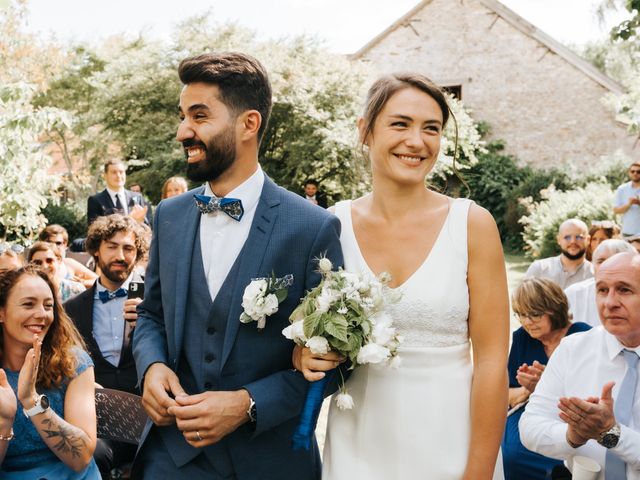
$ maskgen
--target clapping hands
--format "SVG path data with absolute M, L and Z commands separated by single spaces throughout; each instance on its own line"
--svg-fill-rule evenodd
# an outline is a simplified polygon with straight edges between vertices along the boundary
M 13 424 L 17 408 L 17 402 L 15 394 L 13 390 L 8 382 L 6 374 L 4 370 L 0 368 L 0 429 L 3 431 L 10 428 Z
M 532 365 L 523 364 L 518 369 L 516 377 L 518 383 L 531 393 L 533 393 L 544 371 L 545 365 L 535 360 Z
M 37 398 L 36 385 L 38 371 L 41 353 L 42 341 L 36 333 L 33 337 L 33 346 L 26 354 L 24 363 L 20 371 L 18 382 L 18 390 L 17 395 L 18 399 L 22 404 L 25 409 L 33 407 Z

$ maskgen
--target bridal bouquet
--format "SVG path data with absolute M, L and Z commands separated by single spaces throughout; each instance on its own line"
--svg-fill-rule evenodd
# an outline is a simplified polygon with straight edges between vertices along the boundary
M 385 273 L 376 276 L 350 273 L 343 270 L 333 271 L 333 266 L 329 259 L 322 258 L 317 262 L 322 276 L 320 284 L 310 291 L 290 316 L 291 325 L 283 330 L 283 335 L 300 345 L 309 347 L 313 353 L 324 354 L 332 350 L 348 358 L 352 369 L 364 364 L 386 364 L 393 367 L 401 365 L 397 351 L 402 339 L 396 332 L 391 317 L 384 311 L 384 307 L 399 300 L 399 295 L 388 287 L 389 275 Z M 331 375 L 326 375 L 323 379 L 310 384 L 304 408 L 301 415 L 301 422 L 294 436 L 294 448 L 309 448 L 311 440 L 323 398 L 323 391 Z M 335 398 L 339 409 L 351 409 L 354 405 L 342 377 L 340 392 Z

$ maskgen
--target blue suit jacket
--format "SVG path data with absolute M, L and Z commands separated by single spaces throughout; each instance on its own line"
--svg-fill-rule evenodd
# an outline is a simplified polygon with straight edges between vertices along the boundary
M 221 361 L 221 390 L 247 389 L 256 402 L 258 420 L 254 430 L 244 425 L 224 439 L 238 479 L 319 478 L 320 465 L 317 447 L 308 452 L 291 451 L 291 438 L 309 386 L 301 374 L 292 370 L 291 356 L 294 344 L 282 336 L 281 330 L 289 324 L 288 317 L 307 291 L 318 284 L 317 258 L 327 255 L 337 267 L 343 263 L 339 240 L 340 222 L 334 215 L 277 186 L 267 176 L 248 237 L 241 253 L 232 303 L 229 307 Z M 199 230 L 200 214 L 193 200 L 193 193 L 203 193 L 204 186 L 162 202 L 156 210 L 149 262 L 145 280 L 145 299 L 141 305 L 133 342 L 134 355 L 141 384 L 145 373 L 151 364 L 161 361 L 177 372 L 182 349 L 188 339 L 183 338 L 187 310 L 186 303 L 194 241 Z M 265 330 L 259 333 L 254 322 L 243 324 L 239 321 L 243 291 L 253 278 L 270 276 L 273 272 L 279 277 L 293 273 L 294 282 L 277 313 L 267 318 Z

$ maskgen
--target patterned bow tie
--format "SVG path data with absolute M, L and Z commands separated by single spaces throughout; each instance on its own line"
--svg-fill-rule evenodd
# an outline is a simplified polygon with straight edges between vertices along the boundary
M 214 196 L 211 197 L 203 195 L 196 195 L 194 197 L 196 201 L 196 204 L 202 214 L 206 214 L 218 211 L 222 211 L 230 217 L 237 221 L 240 221 L 244 213 L 244 209 L 240 199 L 230 198 L 221 198 Z
M 113 299 L 117 297 L 123 297 L 127 296 L 127 292 L 124 288 L 120 288 L 115 291 L 111 292 L 107 290 L 100 291 L 98 292 L 99 298 L 102 302 L 102 303 L 106 303 Z

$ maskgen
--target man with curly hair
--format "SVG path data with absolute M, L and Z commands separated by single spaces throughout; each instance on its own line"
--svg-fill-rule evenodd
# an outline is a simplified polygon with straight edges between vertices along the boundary
M 140 298 L 127 299 L 127 290 L 135 274 L 134 269 L 138 261 L 146 255 L 149 247 L 150 228 L 127 216 L 114 214 L 97 218 L 90 226 L 86 242 L 86 249 L 94 258 L 99 269 L 99 278 L 91 288 L 67 301 L 64 306 L 68 314 L 73 320 L 84 339 L 95 363 L 96 382 L 104 387 L 138 394 L 136 368 L 132 353 L 131 340 L 137 318 L 136 307 L 141 302 Z M 135 454 L 136 446 L 116 442 L 99 440 L 96 452 L 96 459 L 104 478 L 108 478 L 112 468 L 130 462 Z

